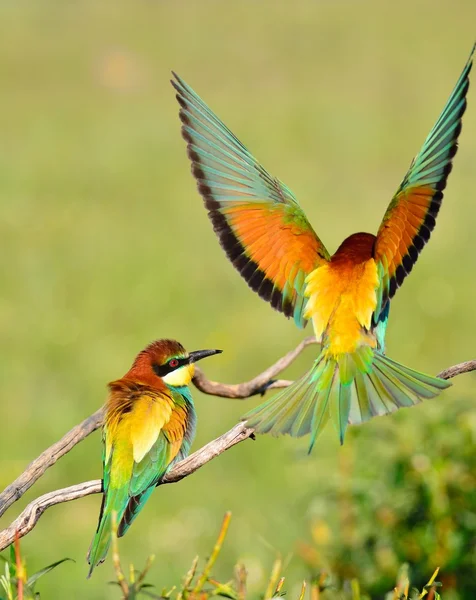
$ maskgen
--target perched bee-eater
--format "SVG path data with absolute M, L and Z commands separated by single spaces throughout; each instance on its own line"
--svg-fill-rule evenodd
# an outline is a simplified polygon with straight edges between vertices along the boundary
M 173 464 L 186 457 L 189 453 L 196 429 L 196 414 L 192 397 L 188 386 L 194 374 L 194 362 L 221 352 L 221 350 L 203 350 L 187 353 L 181 344 L 174 340 L 162 339 L 152 343 L 139 353 L 130 369 L 124 377 L 109 384 L 109 396 L 106 404 L 103 431 L 103 487 L 104 491 L 98 527 L 90 548 L 88 559 L 90 576 L 95 566 L 104 561 L 110 544 L 112 519 L 112 513 L 116 512 L 117 536 L 124 535 L 160 480 Z
M 240 141 L 181 78 L 174 74 L 183 136 L 186 140 L 193 173 L 216 233 L 228 257 L 254 291 L 302 327 L 311 318 L 321 350 L 311 369 L 298 381 L 243 417 L 257 432 L 301 436 L 311 433 L 310 449 L 329 418 L 333 420 L 342 444 L 348 423 L 356 424 L 435 396 L 451 384 L 443 380 L 417 372 L 385 356 L 384 340 L 391 299 L 417 260 L 434 227 L 460 134 L 472 62 L 473 51 L 444 109 L 414 160 L 388 207 L 376 236 L 369 233 L 357 233 L 346 238 L 332 257 L 311 226 L 290 189 L 261 166 Z

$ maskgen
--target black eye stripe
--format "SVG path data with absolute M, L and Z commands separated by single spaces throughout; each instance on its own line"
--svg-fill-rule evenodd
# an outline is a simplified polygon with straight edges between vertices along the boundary
M 163 377 L 172 372 L 176 370 L 189 362 L 189 358 L 173 358 L 175 359 L 170 359 L 167 363 L 160 365 L 156 363 L 152 363 L 152 367 L 156 375 Z M 174 367 L 170 365 L 170 362 L 176 360 L 177 364 L 174 363 Z

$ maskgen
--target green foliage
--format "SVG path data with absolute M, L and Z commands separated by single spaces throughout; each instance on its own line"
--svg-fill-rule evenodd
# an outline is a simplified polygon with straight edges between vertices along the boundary
M 0 577 L 0 595 L 0 600 L 25 600 L 29 599 L 36 600 L 40 599 L 40 594 L 36 590 L 36 584 L 39 579 L 63 563 L 73 559 L 65 558 L 57 561 L 43 568 L 29 576 L 27 574 L 26 563 L 21 556 L 18 540 L 15 544 L 10 546 L 10 555 L 9 559 L 1 555 L 0 558 L 4 564 L 4 573 Z
M 149 571 L 154 557 L 149 558 L 143 571 L 139 573 L 130 565 L 130 581 L 125 580 L 120 563 L 116 536 L 113 530 L 113 551 L 115 555 L 114 561 L 117 578 L 115 584 L 121 588 L 123 600 L 136 600 L 140 595 L 157 600 L 207 600 L 213 597 L 227 598 L 231 600 L 243 600 L 254 596 L 247 591 L 247 573 L 245 564 L 240 563 L 235 566 L 233 575 L 224 584 L 212 577 L 212 571 L 221 551 L 231 517 L 231 513 L 226 513 L 218 538 L 202 571 L 198 571 L 199 557 L 195 557 L 190 568 L 184 577 L 181 584 L 168 590 L 164 588 L 160 594 L 154 593 L 149 589 L 155 587 L 144 582 L 146 575 Z M 358 579 L 354 578 L 340 585 L 337 579 L 324 572 L 312 578 L 309 583 L 303 582 L 297 600 L 304 600 L 308 587 L 310 600 L 370 600 L 370 596 L 362 593 Z M 391 591 L 385 595 L 386 600 L 421 600 L 427 596 L 427 600 L 440 600 L 441 596 L 436 590 L 442 586 L 436 579 L 438 568 L 420 592 L 417 588 L 410 588 L 408 565 L 403 565 L 399 571 L 396 583 Z M 286 596 L 282 559 L 278 557 L 273 564 L 267 583 L 260 597 L 264 600 Z
M 325 557 L 340 580 L 357 577 L 372 597 L 380 597 L 394 578 L 399 565 L 405 561 L 409 563 L 413 580 L 422 586 L 427 573 L 437 567 L 442 569 L 442 580 L 451 597 L 469 598 L 475 596 L 476 544 L 476 456 L 474 452 L 476 424 L 472 410 L 464 401 L 453 405 L 453 414 L 442 413 L 433 418 L 426 428 L 421 429 L 413 424 L 406 428 L 395 429 L 385 440 L 382 436 L 374 440 L 374 447 L 389 443 L 395 451 L 394 460 L 383 469 L 369 461 L 367 465 L 353 459 L 349 451 L 343 453 L 339 472 L 326 488 L 340 508 L 339 521 L 332 524 L 316 515 L 311 525 L 315 544 L 301 546 L 301 555 L 312 569 L 319 569 Z M 435 439 L 434 432 L 444 430 L 447 435 Z M 372 449 L 368 443 L 364 451 L 371 457 Z M 353 476 L 359 469 L 360 479 Z

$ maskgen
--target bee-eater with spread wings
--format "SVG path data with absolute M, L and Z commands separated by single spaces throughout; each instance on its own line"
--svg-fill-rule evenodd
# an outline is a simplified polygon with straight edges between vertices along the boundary
M 391 298 L 410 272 L 434 227 L 460 134 L 474 49 L 448 101 L 388 207 L 376 236 L 369 233 L 356 233 L 344 240 L 334 255 L 330 255 L 314 231 L 290 189 L 266 170 L 184 81 L 174 73 L 183 136 L 187 143 L 193 172 L 215 231 L 228 257 L 254 291 L 302 327 L 311 318 L 321 350 L 311 369 L 299 380 L 245 416 L 246 422 L 258 432 L 299 436 L 311 434 L 310 449 L 329 418 L 333 420 L 342 444 L 348 423 L 357 424 L 437 395 L 450 384 L 444 380 L 420 373 L 385 356 L 384 340 Z
M 203 350 L 187 353 L 181 344 L 173 340 L 162 339 L 152 343 L 139 353 L 130 369 L 124 377 L 109 384 L 109 396 L 106 404 L 103 432 L 103 485 L 104 493 L 97 531 L 92 542 L 88 557 L 90 576 L 95 566 L 104 561 L 110 544 L 112 519 L 112 513 L 116 513 L 118 537 L 124 535 L 152 493 L 157 484 L 171 466 L 188 455 L 195 434 L 196 416 L 193 400 L 188 386 L 194 374 L 194 363 L 204 358 L 221 352 L 221 350 Z

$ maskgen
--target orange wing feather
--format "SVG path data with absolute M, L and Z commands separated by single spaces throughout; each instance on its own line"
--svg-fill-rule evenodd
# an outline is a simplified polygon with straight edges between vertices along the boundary
M 246 208 L 241 206 L 228 208 L 224 208 L 221 212 L 226 216 L 228 225 L 233 231 L 237 239 L 246 250 L 247 255 L 256 263 L 264 274 L 266 279 L 272 281 L 280 291 L 284 290 L 288 282 L 294 280 L 297 272 L 310 273 L 315 267 L 315 258 L 319 251 L 319 244 L 312 230 L 304 230 L 293 220 L 286 222 L 287 213 L 285 205 L 277 205 L 271 209 L 266 203 L 260 204 L 256 203 Z
M 168 421 L 163 428 L 163 432 L 170 445 L 170 450 L 169 459 L 171 463 L 177 456 L 182 446 L 187 427 L 188 414 L 185 408 L 186 407 L 175 405 L 174 409 L 172 412 Z
M 313 230 L 291 191 L 281 182 L 266 171 L 234 135 L 203 102 L 186 83 L 175 75 L 176 81 L 172 82 L 177 92 L 177 98 L 181 106 L 180 115 L 183 124 L 182 133 L 188 144 L 188 154 L 192 162 L 192 170 L 215 230 L 228 257 L 253 290 L 287 316 L 293 316 L 297 324 L 301 326 L 305 324 L 303 313 L 305 302 L 304 292 L 306 276 L 316 268 L 329 260 L 329 254 Z
M 377 320 L 388 299 L 392 297 L 414 265 L 420 252 L 429 239 L 443 199 L 443 194 L 452 165 L 452 160 L 457 150 L 457 142 L 462 126 L 462 117 L 466 108 L 466 96 L 469 85 L 469 75 L 472 65 L 474 46 L 470 57 L 443 111 L 426 140 L 420 152 L 412 162 L 410 168 L 386 212 L 378 232 L 374 252 L 375 259 L 380 263 L 387 289 L 382 289 L 379 301 L 379 309 L 376 314 Z

